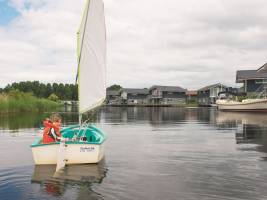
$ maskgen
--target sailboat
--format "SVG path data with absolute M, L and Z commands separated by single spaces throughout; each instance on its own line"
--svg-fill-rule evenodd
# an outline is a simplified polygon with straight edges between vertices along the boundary
M 42 138 L 36 138 L 31 147 L 34 161 L 36 165 L 51 164 L 57 164 L 57 170 L 65 166 L 65 164 L 74 164 L 97 163 L 101 161 L 104 156 L 104 145 L 106 138 L 105 133 L 98 128 L 86 122 L 87 121 L 82 122 L 82 115 L 102 105 L 106 96 L 106 85 L 105 81 L 106 67 L 106 33 L 104 11 L 104 5 L 102 0 L 87 0 L 84 11 L 81 24 L 77 36 L 77 46 L 78 68 L 77 77 L 79 97 L 79 124 L 67 127 L 61 130 L 61 141 L 59 142 L 44 144 L 42 142 Z

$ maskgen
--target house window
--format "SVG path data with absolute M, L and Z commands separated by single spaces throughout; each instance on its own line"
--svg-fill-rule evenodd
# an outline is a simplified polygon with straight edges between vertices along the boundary
M 152 91 L 152 95 L 155 96 L 161 96 L 162 95 L 161 91 L 155 89 L 155 90 Z
M 255 84 L 266 84 L 267 83 L 267 79 L 257 79 L 259 80 L 255 80 Z

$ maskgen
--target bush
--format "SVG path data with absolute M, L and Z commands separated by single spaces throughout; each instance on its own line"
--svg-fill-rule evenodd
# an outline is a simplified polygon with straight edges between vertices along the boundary
M 242 100 L 249 98 L 246 96 L 237 96 L 237 100 L 240 102 L 244 101 Z
M 48 98 L 48 100 L 56 102 L 60 101 L 59 100 L 59 98 L 56 94 L 52 93 Z
M 55 109 L 59 107 L 60 105 L 59 103 L 49 100 L 35 97 L 32 93 L 24 93 L 17 90 L 12 90 L 7 94 L 3 94 L 3 92 L 0 96 L 0 112 L 7 112 L 28 111 L 47 111 Z

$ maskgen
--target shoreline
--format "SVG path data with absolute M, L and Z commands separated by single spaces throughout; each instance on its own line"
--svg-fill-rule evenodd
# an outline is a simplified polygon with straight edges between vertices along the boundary
M 104 105 L 104 107 L 179 107 L 183 108 L 188 107 L 200 107 L 196 104 L 184 104 L 178 105 L 180 104 L 175 105 L 171 104 L 119 104 L 117 105 Z

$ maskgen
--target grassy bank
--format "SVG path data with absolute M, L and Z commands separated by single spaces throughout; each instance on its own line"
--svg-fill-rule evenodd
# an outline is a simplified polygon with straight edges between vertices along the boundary
M 61 105 L 60 103 L 41 98 L 38 98 L 34 96 L 30 93 L 24 93 L 17 90 L 13 90 L 6 94 L 4 93 L 0 94 L 0 113 L 12 112 L 29 111 L 47 111 L 56 109 Z
M 194 102 L 195 103 L 188 103 L 187 102 L 186 107 L 198 107 L 198 103 Z

